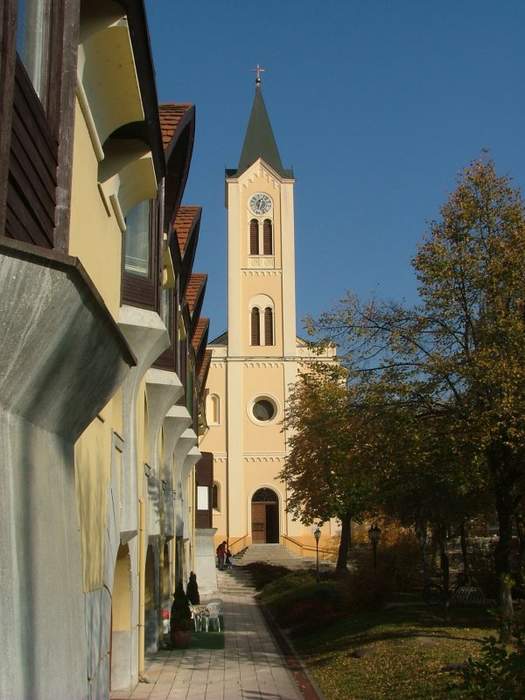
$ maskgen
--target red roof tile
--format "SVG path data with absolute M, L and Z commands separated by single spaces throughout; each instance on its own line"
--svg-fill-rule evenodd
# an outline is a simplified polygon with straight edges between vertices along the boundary
M 192 338 L 192 344 L 195 352 L 197 352 L 206 333 L 208 329 L 209 325 L 209 319 L 205 317 L 201 317 L 198 321 Z
M 190 313 L 193 313 L 207 280 L 207 274 L 201 273 L 192 273 L 188 282 L 185 292 L 185 300 L 188 305 Z
M 193 105 L 189 103 L 169 103 L 165 104 L 159 105 L 159 113 L 160 123 L 163 145 L 165 151 L 169 145 L 178 126 L 187 111 L 193 107 Z
M 212 350 L 206 350 L 201 366 L 199 370 L 198 377 L 200 383 L 201 391 L 203 390 L 206 382 L 211 362 L 212 356 Z
M 201 212 L 201 207 L 197 206 L 181 206 L 178 210 L 173 225 L 178 240 L 181 257 L 183 257 L 187 242 L 195 221 Z

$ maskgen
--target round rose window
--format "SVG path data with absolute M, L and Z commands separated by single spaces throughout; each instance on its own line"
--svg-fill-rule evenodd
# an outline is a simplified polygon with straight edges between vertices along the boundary
M 261 398 L 254 402 L 252 411 L 255 418 L 259 421 L 264 422 L 272 420 L 276 414 L 276 408 L 274 403 L 270 400 L 266 398 Z

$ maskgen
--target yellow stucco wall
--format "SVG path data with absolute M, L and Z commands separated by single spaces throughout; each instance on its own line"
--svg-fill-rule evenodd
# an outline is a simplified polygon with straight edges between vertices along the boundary
M 99 165 L 82 111 L 77 99 L 75 113 L 75 129 L 71 202 L 71 218 L 69 248 L 69 253 L 79 258 L 98 290 L 113 316 L 117 317 L 120 301 L 122 234 L 115 218 L 106 207 L 98 186 L 98 169 Z
M 109 420 L 111 413 L 106 408 L 87 428 L 75 445 L 75 463 L 77 502 L 79 511 L 84 590 L 89 591 L 99 588 L 103 585 L 105 532 L 107 512 L 107 491 L 110 478 L 112 443 L 112 432 Z

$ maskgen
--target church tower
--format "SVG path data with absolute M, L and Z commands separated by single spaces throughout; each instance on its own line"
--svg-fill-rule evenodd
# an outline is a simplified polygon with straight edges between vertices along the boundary
M 301 536 L 306 528 L 290 519 L 286 512 L 286 487 L 277 477 L 286 456 L 286 437 L 282 424 L 290 384 L 294 382 L 299 362 L 308 356 L 307 346 L 296 335 L 294 238 L 294 179 L 292 171 L 283 166 L 263 97 L 259 72 L 252 107 L 237 168 L 226 170 L 226 192 L 228 255 L 228 330 L 209 345 L 213 353 L 208 380 L 207 429 L 200 449 L 214 453 L 214 522 L 219 540 L 227 539 L 236 551 L 252 543 L 278 543 L 285 536 Z

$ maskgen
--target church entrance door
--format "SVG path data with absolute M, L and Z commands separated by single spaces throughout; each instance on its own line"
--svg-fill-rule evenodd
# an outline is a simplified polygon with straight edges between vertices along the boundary
M 279 543 L 279 511 L 277 494 L 271 489 L 267 488 L 261 488 L 256 491 L 252 498 L 251 508 L 252 522 L 252 542 L 255 544 L 270 543 Z

